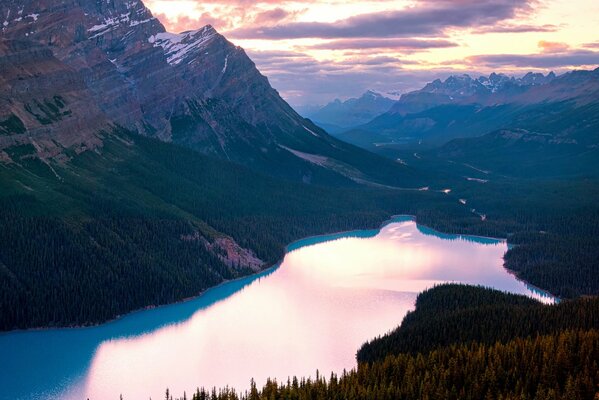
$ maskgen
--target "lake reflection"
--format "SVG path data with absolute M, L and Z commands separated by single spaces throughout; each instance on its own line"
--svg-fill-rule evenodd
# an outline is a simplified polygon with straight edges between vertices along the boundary
M 198 386 L 230 386 L 242 390 L 247 389 L 252 376 L 260 386 L 268 376 L 286 380 L 289 375 L 312 376 L 318 368 L 321 373 L 340 372 L 355 366 L 355 353 L 362 343 L 397 326 L 407 311 L 412 309 L 417 293 L 438 283 L 451 281 L 490 286 L 507 291 L 524 294 L 549 302 L 551 298 L 519 281 L 502 267 L 502 256 L 508 250 L 505 241 L 441 234 L 417 225 L 408 218 L 399 218 L 377 231 L 362 231 L 307 239 L 293 244 L 279 267 L 256 276 L 228 283 L 208 291 L 193 301 L 135 313 L 117 321 L 91 328 L 19 332 L 0 335 L 0 398 L 13 399 L 118 399 L 121 393 L 125 399 L 161 399 L 167 385 L 174 394 L 190 393 Z

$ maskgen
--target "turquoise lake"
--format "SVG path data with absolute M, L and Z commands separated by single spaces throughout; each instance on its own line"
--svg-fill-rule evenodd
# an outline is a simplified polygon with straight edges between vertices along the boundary
M 190 301 L 133 313 L 117 320 L 97 327 L 13 332 L 0 334 L 0 399 L 79 399 L 118 400 L 121 393 L 125 400 L 163 398 L 166 387 L 176 396 L 194 391 L 196 387 L 229 386 L 241 390 L 248 389 L 251 377 L 260 385 L 269 377 L 286 380 L 288 376 L 313 376 L 317 370 L 326 375 L 355 367 L 355 353 L 363 342 L 395 328 L 413 305 L 418 293 L 439 283 L 458 282 L 487 286 L 536 298 L 545 302 L 554 302 L 553 297 L 528 285 L 503 268 L 503 258 L 508 244 L 503 240 L 440 233 L 415 223 L 410 217 L 397 217 L 379 229 L 351 232 L 305 239 L 291 244 L 281 264 L 260 274 L 216 286 Z

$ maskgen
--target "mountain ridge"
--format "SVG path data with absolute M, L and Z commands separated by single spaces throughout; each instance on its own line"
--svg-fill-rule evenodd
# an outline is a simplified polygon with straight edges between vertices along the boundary
M 592 70 L 571 71 L 558 76 L 529 73 L 518 79 L 497 74 L 491 75 L 494 86 L 484 86 L 480 79 L 473 79 L 469 76 L 451 77 L 444 81 L 436 80 L 428 84 L 421 90 L 405 94 L 388 112 L 357 128 L 337 136 L 347 141 L 375 151 L 385 150 L 389 148 L 432 147 L 442 145 L 453 139 L 480 136 L 499 129 L 524 129 L 538 133 L 549 133 L 563 140 L 568 137 L 586 145 L 598 144 L 592 129 L 598 123 L 592 112 L 599 98 L 599 68 Z M 575 126 L 581 127 L 590 134 L 584 136 Z M 568 117 L 577 114 L 577 119 Z M 552 122 L 542 125 L 541 121 Z
M 381 93 L 372 90 L 368 90 L 359 97 L 348 99 L 344 101 L 336 99 L 321 107 L 314 107 L 314 109 L 307 109 L 304 113 L 305 116 L 313 120 L 317 124 L 333 134 L 365 123 L 371 120 L 375 117 L 389 110 L 394 103 L 394 99 L 388 97 Z
M 92 135 L 101 139 L 101 129 L 120 126 L 144 135 L 185 145 L 199 152 L 245 165 L 259 171 L 293 180 L 320 184 L 357 185 L 368 182 L 407 186 L 415 185 L 414 172 L 332 138 L 323 130 L 295 112 L 271 86 L 242 48 L 234 45 L 210 26 L 177 34 L 169 33 L 140 0 L 101 2 L 90 0 L 50 0 L 21 2 L 6 0 L 0 2 L 0 15 L 8 16 L 2 25 L 3 42 L 23 41 L 25 51 L 41 46 L 51 51 L 51 56 L 86 86 L 72 89 L 84 92 L 90 110 L 99 110 L 105 123 L 99 124 L 83 111 L 72 110 L 66 120 L 79 120 L 81 125 L 98 128 Z M 61 134 L 72 139 L 54 143 L 51 139 L 45 142 L 47 148 L 39 154 L 57 155 L 68 160 L 68 143 L 77 141 L 78 130 L 64 125 L 48 123 L 44 125 L 48 134 L 55 133 L 61 125 Z M 41 93 L 28 101 L 42 103 L 58 94 L 47 71 L 39 71 L 40 76 L 28 76 L 19 60 L 12 58 L 14 69 L 23 71 L 24 77 L 14 76 L 14 82 L 21 78 L 44 82 L 48 93 Z M 332 160 L 326 165 L 314 163 L 286 149 L 313 154 Z M 16 121 L 13 108 L 6 106 L 0 109 L 0 121 Z M 358 173 L 327 167 L 338 163 L 351 165 Z M 22 121 L 27 132 L 43 124 Z M 19 141 L 28 143 L 27 134 L 22 131 Z M 4 151 L 1 159 L 7 160 L 11 157 Z M 13 82 L 5 83 L 6 90 Z M 65 91 L 69 85 L 60 85 Z

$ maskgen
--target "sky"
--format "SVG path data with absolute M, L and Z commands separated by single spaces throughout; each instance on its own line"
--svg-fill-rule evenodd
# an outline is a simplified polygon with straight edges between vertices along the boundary
M 308 0 L 304 1 L 282 0 L 145 0 L 146 4 L 171 32 L 191 30 L 210 24 L 235 44 L 243 47 L 261 71 L 286 100 L 296 107 L 324 104 L 336 98 L 356 97 L 368 89 L 400 93 L 420 88 L 429 81 L 455 74 L 468 73 L 475 76 L 497 72 L 520 76 L 529 71 L 561 73 L 573 69 L 591 69 L 599 65 L 599 0 L 366 0 Z

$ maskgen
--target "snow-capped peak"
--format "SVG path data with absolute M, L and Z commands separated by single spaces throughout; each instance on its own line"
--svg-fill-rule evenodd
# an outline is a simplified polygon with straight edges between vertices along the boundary
M 378 97 L 382 97 L 393 100 L 397 101 L 401 97 L 401 93 L 397 91 L 385 92 L 374 90 L 371 89 L 366 92 L 366 94 L 370 93 L 377 96 Z
M 202 50 L 205 46 L 217 33 L 215 29 L 210 24 L 197 30 L 187 31 L 176 34 L 175 33 L 163 32 L 152 36 L 148 39 L 150 43 L 163 48 L 169 64 L 174 65 L 178 64 L 191 52 L 197 52 Z

